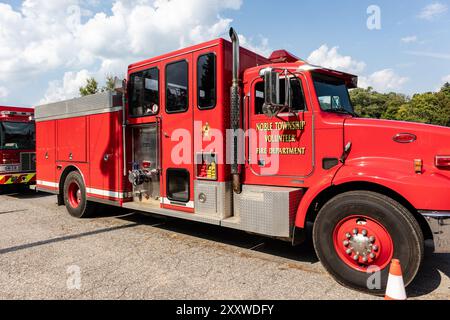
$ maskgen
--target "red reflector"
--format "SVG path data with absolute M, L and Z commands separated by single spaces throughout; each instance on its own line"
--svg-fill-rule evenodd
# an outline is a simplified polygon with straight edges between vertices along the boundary
M 443 168 L 450 168 L 450 156 L 436 156 L 435 163 L 436 167 Z
M 416 135 L 408 133 L 400 133 L 396 135 L 393 138 L 394 141 L 400 143 L 411 143 L 417 140 L 417 139 Z
M 147 161 L 143 161 L 142 165 L 143 167 L 143 168 L 147 169 L 151 167 L 151 162 Z

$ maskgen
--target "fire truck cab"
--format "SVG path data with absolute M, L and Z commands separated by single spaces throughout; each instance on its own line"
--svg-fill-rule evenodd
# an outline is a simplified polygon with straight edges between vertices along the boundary
M 283 50 L 277 51 L 267 58 L 240 47 L 237 34 L 230 30 L 231 42 L 219 39 L 129 65 L 126 84 L 112 92 L 36 107 L 38 189 L 57 194 L 60 205 L 65 205 L 72 216 L 82 218 L 95 213 L 95 203 L 109 204 L 140 211 L 212 224 L 299 243 L 304 237 L 308 224 L 313 225 L 313 239 L 317 255 L 328 271 L 342 284 L 363 291 L 380 294 L 385 288 L 389 264 L 393 257 L 401 260 L 406 284 L 410 283 L 417 273 L 423 258 L 425 239 L 432 239 L 437 252 L 449 249 L 450 185 L 450 129 L 418 124 L 357 118 L 353 110 L 347 90 L 357 87 L 357 76 L 312 65 Z M 371 291 L 367 286 L 367 279 L 374 267 L 381 271 L 383 287 Z
M 34 184 L 36 176 L 35 136 L 34 109 L 2 106 L 0 106 L 0 188 L 11 185 L 22 185 L 26 186 Z

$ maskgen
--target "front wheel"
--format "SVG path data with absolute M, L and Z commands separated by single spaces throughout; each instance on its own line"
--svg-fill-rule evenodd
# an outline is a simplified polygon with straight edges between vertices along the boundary
M 329 273 L 340 283 L 344 286 L 364 292 L 379 295 L 385 294 L 390 262 L 394 258 L 399 259 L 402 265 L 404 281 L 406 285 L 410 284 L 416 275 L 422 262 L 424 253 L 424 240 L 420 227 L 414 217 L 404 206 L 390 198 L 374 192 L 364 191 L 353 191 L 338 195 L 325 204 L 320 211 L 315 222 L 313 230 L 313 239 L 316 252 L 320 260 Z
M 74 171 L 69 173 L 65 181 L 64 186 L 64 202 L 67 209 L 70 215 L 76 218 L 86 218 L 92 216 L 94 209 L 94 204 L 87 201 L 86 189 L 81 175 L 78 171 Z

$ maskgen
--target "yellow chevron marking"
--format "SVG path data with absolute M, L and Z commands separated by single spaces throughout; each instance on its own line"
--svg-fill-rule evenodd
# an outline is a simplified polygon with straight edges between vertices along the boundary
M 26 176 L 22 174 L 18 174 L 8 175 L 10 177 L 7 181 L 3 183 L 4 185 L 15 184 L 26 184 L 30 182 L 36 175 L 36 173 L 30 173 L 32 174 L 27 174 Z M 21 176 L 25 176 L 25 179 L 21 180 L 22 181 L 17 181 Z M 3 178 L 7 176 L 4 175 L 2 176 L 0 176 L 0 180 L 1 182 Z

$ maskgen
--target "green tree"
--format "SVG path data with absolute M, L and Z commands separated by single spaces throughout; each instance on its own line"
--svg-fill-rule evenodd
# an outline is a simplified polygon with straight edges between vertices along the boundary
M 363 117 L 385 119 L 409 121 L 425 123 L 446 126 L 450 126 L 450 83 L 445 83 L 439 92 L 431 92 L 420 94 L 416 94 L 411 98 L 404 95 L 392 92 L 386 94 L 378 93 L 371 88 L 363 89 L 359 88 L 351 91 L 350 96 L 356 112 Z
M 93 78 L 88 78 L 86 81 L 86 85 L 82 87 L 79 88 L 80 95 L 82 96 L 86 96 L 98 93 L 99 92 L 98 83 L 95 79 L 95 78 L 91 77 Z
M 101 91 L 103 92 L 108 91 L 113 92 L 115 89 L 115 77 L 110 75 L 109 74 L 106 78 L 106 83 L 104 87 L 103 87 Z
M 99 88 L 99 84 L 97 80 L 96 79 L 92 77 L 87 79 L 86 81 L 86 85 L 82 87 L 78 88 L 81 96 L 85 96 L 95 94 L 101 92 L 111 91 L 111 92 L 115 90 L 115 77 L 111 75 L 107 75 L 106 78 L 105 84 L 103 87 Z

